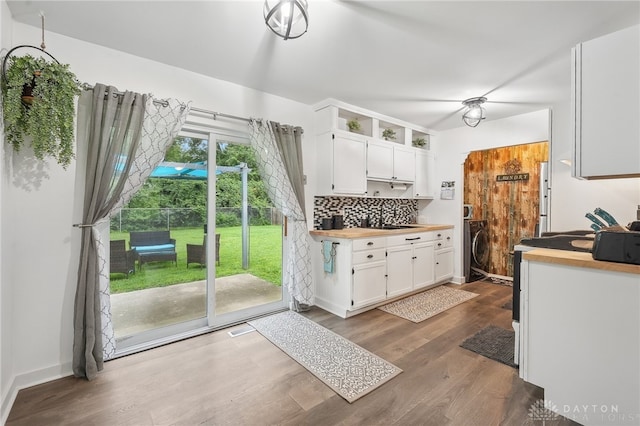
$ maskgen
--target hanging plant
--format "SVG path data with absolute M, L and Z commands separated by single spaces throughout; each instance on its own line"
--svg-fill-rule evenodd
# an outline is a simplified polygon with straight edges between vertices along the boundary
M 75 96 L 80 95 L 80 84 L 67 64 L 60 64 L 56 61 L 50 62 L 43 58 L 35 58 L 30 55 L 9 57 L 10 63 L 5 72 L 2 86 L 3 96 L 3 110 L 6 141 L 13 146 L 14 150 L 19 151 L 23 145 L 26 136 L 32 137 L 31 144 L 36 158 L 42 160 L 46 157 L 53 157 L 65 170 L 74 156 L 74 134 Z M 28 98 L 30 90 L 32 99 Z

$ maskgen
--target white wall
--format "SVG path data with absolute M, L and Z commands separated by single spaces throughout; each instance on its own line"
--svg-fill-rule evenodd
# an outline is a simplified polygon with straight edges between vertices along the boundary
M 3 212 L 5 204 L 2 200 L 6 185 L 4 161 L 4 142 L 0 150 L 0 424 L 3 424 L 8 414 L 8 408 L 13 402 L 12 398 L 7 398 L 13 375 L 11 347 L 11 330 L 12 296 L 7 271 L 3 266 L 7 264 L 2 257 L 5 242 L 3 230 L 4 226 L 4 216 Z M 11 43 L 12 22 L 7 3 L 3 0 L 0 3 L 0 57 L 5 55 Z M 4 140 L 3 122 L 0 118 L 0 141 Z
M 432 144 L 436 157 L 436 182 L 456 181 L 456 197 L 452 201 L 436 199 L 431 201 L 422 213 L 432 223 L 454 223 L 457 228 L 454 234 L 456 259 L 454 276 L 455 282 L 464 282 L 462 267 L 463 255 L 461 248 L 463 241 L 462 229 L 463 177 L 463 165 L 467 155 L 471 151 L 550 140 L 550 157 L 551 189 L 550 220 L 550 230 L 555 231 L 578 229 L 589 229 L 590 222 L 583 216 L 598 206 L 609 212 L 623 225 L 635 219 L 636 209 L 640 202 L 640 178 L 590 181 L 571 178 L 570 167 L 560 163 L 561 159 L 571 159 L 571 134 L 569 88 L 567 88 L 567 100 L 553 106 L 549 123 L 549 109 L 499 120 L 482 122 L 477 128 L 462 127 L 439 133 Z M 567 72 L 571 66 L 567 60 Z
M 2 201 L 3 263 L 2 280 L 3 296 L 11 295 L 2 308 L 9 304 L 14 308 L 9 318 L 3 318 L 2 345 L 11 362 L 3 362 L 3 371 L 11 377 L 3 377 L 3 401 L 6 405 L 19 388 L 71 374 L 73 304 L 75 292 L 80 232 L 71 224 L 81 222 L 82 196 L 76 183 L 76 172 L 84 168 L 73 162 L 66 171 L 54 163 L 41 163 L 33 161 L 27 148 L 18 155 L 7 149 L 7 163 L 10 167 L 3 174 Z M 183 101 L 193 101 L 192 106 L 245 117 L 259 117 L 300 126 L 311 131 L 313 115 L 309 106 L 243 87 L 52 33 L 46 33 L 47 50 L 63 63 L 68 63 L 81 81 L 93 84 L 97 82 L 114 85 L 120 89 L 153 94 L 158 97 L 174 97 Z M 39 39 L 40 29 L 13 22 L 13 39 L 17 45 Z M 313 175 L 313 139 L 310 131 L 303 141 L 308 174 Z M 307 211 L 313 211 L 313 195 L 309 190 Z M 202 54 L 194 47 L 194 54 Z
M 573 229 L 589 229 L 590 221 L 584 217 L 587 212 L 592 212 L 596 207 L 600 207 L 613 215 L 619 223 L 625 225 L 636 219 L 637 206 L 640 205 L 640 178 L 613 179 L 601 180 L 582 180 L 571 177 L 570 167 L 560 163 L 561 159 L 571 158 L 570 101 L 554 106 L 551 154 L 553 159 L 552 170 L 551 226 L 554 231 Z M 605 140 L 602 144 L 603 151 L 608 148 Z

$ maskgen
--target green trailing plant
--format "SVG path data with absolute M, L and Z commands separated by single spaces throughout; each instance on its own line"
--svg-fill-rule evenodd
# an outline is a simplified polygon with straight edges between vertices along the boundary
M 347 122 L 347 127 L 348 127 L 350 131 L 355 132 L 360 130 L 361 128 L 361 126 L 358 120 L 356 119 L 352 119 Z
M 419 147 L 421 148 L 425 146 L 426 145 L 426 141 L 425 138 L 419 137 L 420 138 L 416 138 L 412 141 L 412 145 L 415 147 Z
M 396 133 L 393 129 L 389 128 L 387 128 L 383 130 L 382 135 L 383 138 L 388 141 L 391 140 L 395 140 L 396 138 Z
M 65 170 L 74 156 L 74 134 L 75 96 L 80 95 L 80 85 L 76 77 L 69 69 L 69 65 L 50 62 L 43 58 L 35 58 L 29 55 L 17 57 L 12 56 L 2 84 L 3 98 L 3 110 L 6 141 L 13 146 L 14 150 L 19 151 L 24 144 L 26 135 L 31 137 L 31 144 L 36 158 L 42 160 L 46 157 L 53 157 Z M 32 100 L 23 96 L 28 94 L 28 89 L 31 89 Z

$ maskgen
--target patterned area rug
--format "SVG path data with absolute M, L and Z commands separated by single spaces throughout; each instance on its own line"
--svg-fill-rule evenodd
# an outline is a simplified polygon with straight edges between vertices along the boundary
M 402 372 L 399 368 L 346 339 L 308 319 L 292 311 L 280 313 L 248 322 L 261 334 L 312 373 L 350 403 L 370 392 Z
M 459 347 L 467 349 L 484 356 L 515 368 L 514 359 L 514 349 L 515 335 L 514 331 L 507 330 L 497 326 L 490 325 L 481 330 L 473 336 L 466 339 Z
M 466 291 L 454 289 L 447 286 L 439 286 L 428 290 L 383 306 L 378 307 L 378 309 L 411 321 L 417 323 L 425 320 L 450 308 L 460 304 L 477 296 L 477 294 Z

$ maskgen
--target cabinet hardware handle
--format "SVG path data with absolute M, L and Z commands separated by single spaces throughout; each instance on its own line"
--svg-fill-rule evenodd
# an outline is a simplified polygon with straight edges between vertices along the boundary
M 367 243 L 368 246 L 372 246 L 374 243 L 370 241 L 370 242 Z
M 370 254 L 366 257 L 370 259 L 374 257 L 372 254 Z
M 438 243 L 438 247 L 442 246 L 442 243 Z
M 438 232 L 437 237 L 441 237 L 443 235 L 439 233 Z
M 421 237 L 416 237 L 412 238 L 405 238 L 406 241 L 412 241 L 421 239 Z
M 415 256 L 411 258 L 415 260 L 416 258 L 417 260 L 417 256 Z
M 448 235 L 447 240 L 450 240 L 452 238 L 449 236 Z

